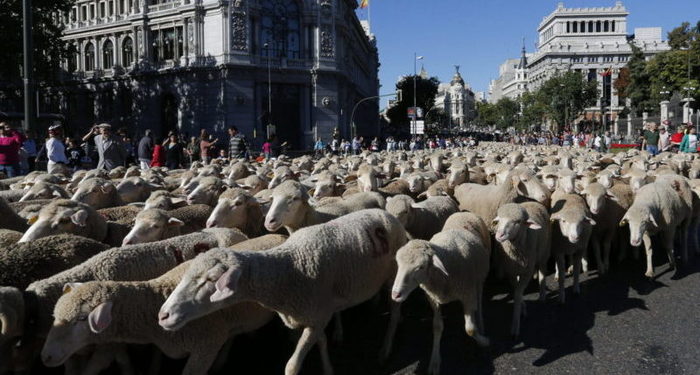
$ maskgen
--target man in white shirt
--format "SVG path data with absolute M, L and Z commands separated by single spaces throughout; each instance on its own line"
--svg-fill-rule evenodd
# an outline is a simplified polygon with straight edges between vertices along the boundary
M 46 149 L 48 161 L 47 166 L 48 173 L 52 173 L 58 169 L 58 165 L 61 164 L 66 165 L 68 162 L 65 152 L 65 146 L 61 140 L 61 125 L 56 124 L 49 127 L 49 138 L 46 142 Z

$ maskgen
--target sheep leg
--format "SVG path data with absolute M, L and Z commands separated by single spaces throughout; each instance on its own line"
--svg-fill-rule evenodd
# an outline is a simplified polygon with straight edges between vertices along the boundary
M 334 314 L 334 325 L 333 338 L 333 342 L 340 344 L 343 342 L 344 334 L 340 311 Z
M 436 375 L 440 373 L 441 360 L 440 347 L 441 337 L 443 330 L 443 321 L 440 309 L 439 303 L 431 298 L 428 298 L 431 307 L 433 311 L 433 336 L 432 349 L 430 361 L 428 368 L 428 373 L 432 375 Z
M 114 351 L 114 359 L 118 366 L 120 370 L 122 375 L 130 375 L 134 374 L 134 370 L 131 362 L 131 358 L 129 356 L 125 345 L 121 346 L 120 344 L 120 348 Z M 160 355 L 158 348 L 154 348 L 158 355 Z
M 593 248 L 593 252 L 596 259 L 597 266 L 598 272 L 601 276 L 605 274 L 605 268 L 601 252 L 601 248 L 599 240 L 600 239 L 596 237 L 596 238 L 591 239 L 590 244 Z
M 520 277 L 519 282 L 515 285 L 514 292 L 514 300 L 512 320 L 511 329 L 511 335 L 515 337 L 519 336 L 520 331 L 520 327 L 521 313 L 524 311 L 523 307 L 523 294 L 526 287 L 531 277 Z
M 464 316 L 465 318 L 465 328 L 466 332 L 470 337 L 474 338 L 479 346 L 484 347 L 489 345 L 489 339 L 481 334 L 476 326 L 474 321 L 474 317 L 475 311 L 466 309 L 467 305 L 463 301 L 462 303 L 465 310 Z
M 653 253 L 652 242 L 650 236 L 646 233 L 643 234 L 643 240 L 646 252 L 647 264 L 647 268 L 645 274 L 646 277 L 650 278 L 654 278 L 654 268 L 652 262 L 652 257 Z
M 680 228 L 681 252 L 681 258 L 684 266 L 688 264 L 688 230 L 690 223 L 689 219 L 682 223 Z
M 485 332 L 485 326 L 483 318 L 483 283 L 480 283 L 477 290 L 476 289 L 477 299 L 477 312 L 478 328 L 482 331 L 480 332 Z
M 565 302 L 565 288 L 564 284 L 565 274 L 565 259 L 563 253 L 557 256 L 556 262 L 557 266 L 557 270 L 559 289 L 559 302 L 564 305 Z
M 391 352 L 393 345 L 393 341 L 400 317 L 400 310 L 401 304 L 390 300 L 390 319 L 389 324 L 384 340 L 382 348 L 380 352 L 380 361 L 385 362 L 388 358 Z
M 328 349 L 327 338 L 324 331 L 321 331 L 319 335 L 318 341 L 320 354 L 322 362 L 323 372 L 326 375 L 333 375 L 333 370 L 330 359 Z
M 574 294 L 580 294 L 580 287 L 579 282 L 581 270 L 583 263 L 583 257 L 581 253 L 577 252 L 574 256 L 574 262 L 573 267 L 574 265 L 573 288 Z
M 537 270 L 538 279 L 539 287 L 539 300 L 540 302 L 544 302 L 546 297 L 546 276 L 545 271 L 547 266 L 545 261 L 545 263 L 544 264 L 540 264 Z
M 662 233 L 662 239 L 663 247 L 665 248 L 669 262 L 670 269 L 676 269 L 676 263 L 674 253 L 674 244 L 675 232 L 677 231 L 673 228 L 667 231 Z M 682 236 L 684 231 L 681 229 L 679 234 Z
M 604 239 L 603 244 L 603 260 L 604 268 L 606 273 L 609 272 L 610 268 L 610 258 L 611 244 L 614 239 L 614 236 L 612 232 L 611 233 L 607 235 Z
M 300 372 L 301 366 L 305 357 L 317 341 L 322 328 L 309 326 L 304 328 L 301 336 L 298 341 L 294 352 L 288 361 L 285 368 L 285 375 L 296 375 Z

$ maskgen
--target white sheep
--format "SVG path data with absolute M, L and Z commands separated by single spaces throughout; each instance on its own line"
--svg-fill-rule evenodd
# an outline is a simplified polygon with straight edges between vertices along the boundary
M 457 205 L 451 198 L 443 196 L 431 197 L 421 202 L 417 203 L 410 197 L 406 195 L 398 195 L 387 199 L 386 208 L 387 212 L 398 218 L 406 230 L 413 238 L 426 240 L 440 231 L 448 217 L 458 211 Z
M 565 256 L 571 256 L 573 260 L 573 288 L 575 295 L 580 293 L 579 281 L 582 263 L 582 259 L 586 254 L 592 228 L 596 223 L 592 218 L 584 199 L 578 195 L 572 194 L 559 194 L 555 193 L 552 198 L 552 206 L 550 220 L 557 223 L 552 227 L 552 255 L 556 261 L 559 290 L 559 300 L 562 305 L 565 301 L 564 285 L 566 268 Z
M 474 338 L 480 346 L 487 346 L 489 341 L 483 334 L 482 303 L 483 286 L 488 273 L 490 251 L 482 242 L 478 236 L 466 230 L 452 229 L 437 234 L 428 241 L 420 240 L 411 240 L 397 251 L 396 258 L 398 268 L 392 289 L 392 299 L 397 302 L 403 302 L 414 289 L 419 287 L 425 291 L 433 311 L 433 342 L 431 358 L 428 368 L 430 374 L 439 374 L 441 360 L 440 351 L 440 343 L 443 326 L 440 305 L 455 301 L 460 301 L 464 312 L 466 334 Z
M 169 211 L 157 209 L 150 209 L 139 212 L 136 216 L 134 224 L 130 231 L 124 238 L 122 244 L 125 245 L 158 241 L 169 238 L 198 231 L 206 227 L 206 221 L 212 212 L 212 208 L 206 205 L 198 204 L 184 207 Z
M 355 211 L 370 208 L 384 208 L 385 200 L 379 193 L 371 192 L 354 194 L 346 199 L 321 202 L 315 206 L 309 204 L 309 197 L 306 190 L 299 182 L 291 180 L 284 182 L 273 190 L 271 205 L 265 219 L 265 228 L 271 232 L 275 232 L 283 227 L 291 234 L 297 229 L 311 225 L 320 224 Z
M 324 373 L 332 373 L 324 329 L 334 313 L 366 301 L 376 294 L 395 273 L 394 253 L 406 242 L 406 234 L 398 220 L 380 209 L 359 211 L 321 225 L 312 226 L 298 230 L 282 245 L 265 252 L 235 252 L 224 249 L 216 249 L 196 258 L 177 287 L 164 304 L 159 313 L 160 325 L 169 330 L 177 330 L 190 321 L 222 307 L 243 301 L 255 301 L 279 314 L 285 324 L 291 328 L 304 328 L 293 355 L 287 363 L 285 374 L 293 375 L 298 373 L 304 358 L 313 345 L 319 344 Z M 393 304 L 391 323 L 382 351 L 384 357 L 390 350 L 399 310 L 397 304 Z
M 150 183 L 140 177 L 136 176 L 123 179 L 116 187 L 117 191 L 123 202 L 127 203 L 144 202 L 155 189 L 161 188 L 161 186 Z
M 0 198 L 0 228 L 24 232 L 28 227 L 27 220 L 20 216 L 15 212 L 4 198 Z
M 481 218 L 470 212 L 458 212 L 449 216 L 444 225 L 441 231 L 444 231 L 454 229 L 466 230 L 480 237 L 480 238 L 487 248 L 491 250 L 491 235 L 488 228 Z
M 260 204 L 248 191 L 239 188 L 227 189 L 219 198 L 216 206 L 208 218 L 206 224 L 207 227 L 238 228 L 251 238 L 261 235 L 264 230 L 264 218 Z
M 42 208 L 37 216 L 31 220 L 33 223 L 26 231 L 19 242 L 26 242 L 50 235 L 64 233 L 71 233 L 100 241 L 106 238 L 108 230 L 107 222 L 89 205 L 71 200 L 59 199 Z
M 32 200 L 41 199 L 64 198 L 70 198 L 70 195 L 59 185 L 41 181 L 36 183 L 27 190 L 24 194 L 18 201 L 21 202 Z
M 187 195 L 187 203 L 191 205 L 194 204 L 204 204 L 214 207 L 216 204 L 217 200 L 221 193 L 225 191 L 228 187 L 218 177 L 208 176 L 202 178 L 199 182 L 196 188 L 193 189 L 192 192 Z
M 118 193 L 116 188 L 111 181 L 105 179 L 94 177 L 96 178 L 86 178 L 78 185 L 74 194 L 71 198 L 73 201 L 85 203 L 96 209 L 120 206 L 125 204 Z
M 495 236 L 500 245 L 495 247 L 493 256 L 496 267 L 500 268 L 507 277 L 514 289 L 514 302 L 511 329 L 511 334 L 517 337 L 520 333 L 520 322 L 521 312 L 524 312 L 523 293 L 536 273 L 539 283 L 539 300 L 544 302 L 546 289 L 545 285 L 548 261 L 550 256 L 551 235 L 550 228 L 550 218 L 546 207 L 536 202 L 526 202 L 520 204 L 510 203 L 500 207 L 493 221 Z

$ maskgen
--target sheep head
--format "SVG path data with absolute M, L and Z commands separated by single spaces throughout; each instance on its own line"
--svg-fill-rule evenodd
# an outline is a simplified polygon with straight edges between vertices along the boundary
M 305 216 L 305 211 L 308 207 L 308 201 L 309 197 L 304 187 L 297 181 L 290 180 L 284 182 L 273 190 L 272 195 L 272 202 L 265 219 L 265 228 L 271 232 L 276 231 L 283 227 L 292 228 L 296 229 L 296 222 Z
M 493 219 L 492 224 L 494 231 L 496 240 L 500 242 L 513 241 L 520 235 L 525 228 L 536 230 L 541 229 L 540 225 L 529 218 L 527 211 L 519 204 L 511 203 L 502 206 L 498 209 L 497 216 Z
M 88 205 L 78 202 L 63 199 L 52 202 L 40 210 L 38 215 L 32 216 L 29 220 L 30 226 L 21 238 L 19 242 L 28 242 L 39 238 L 62 233 L 69 233 L 80 234 L 88 223 L 88 219 L 93 220 L 100 220 L 99 215 Z
M 411 240 L 398 250 L 396 254 L 396 259 L 398 266 L 397 272 L 392 289 L 392 299 L 397 302 L 401 302 L 405 301 L 412 291 L 427 279 L 429 272 L 439 271 L 448 277 L 448 272 L 443 264 L 428 241 L 420 240 Z
M 135 224 L 123 240 L 122 245 L 127 245 L 152 242 L 158 241 L 169 237 L 170 229 L 184 225 L 181 220 L 171 217 L 166 211 L 158 209 L 148 209 L 138 213 L 135 219 Z
M 207 228 L 219 227 L 220 228 L 242 228 L 246 225 L 247 217 L 246 212 L 249 205 L 259 205 L 255 199 L 245 190 L 240 188 L 234 188 L 228 190 L 221 195 L 216 206 L 210 215 L 207 221 Z

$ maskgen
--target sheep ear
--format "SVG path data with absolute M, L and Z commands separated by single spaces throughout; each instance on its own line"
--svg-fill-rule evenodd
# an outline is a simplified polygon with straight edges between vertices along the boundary
M 168 219 L 167 225 L 170 226 L 183 226 L 185 223 L 183 221 L 176 218 L 172 218 L 172 217 Z
M 596 225 L 595 219 L 594 221 L 593 219 L 589 217 L 585 217 L 584 219 L 590 223 L 588 224 L 595 225 Z
M 238 268 L 230 268 L 224 273 L 220 277 L 215 284 L 216 290 L 211 296 L 210 299 L 211 302 L 216 302 L 221 301 L 230 297 L 233 295 L 236 288 L 241 275 L 241 270 Z
M 84 283 L 76 282 L 70 282 L 72 283 L 68 283 L 64 284 L 62 292 L 62 295 L 64 295 L 71 292 Z
M 541 229 L 542 227 L 542 226 L 531 219 L 527 219 L 526 223 L 530 229 L 537 230 Z
M 114 187 L 115 186 L 110 183 L 104 183 L 100 188 L 103 193 L 107 194 L 111 192 L 114 188 Z
M 138 207 L 142 208 L 145 207 L 145 202 L 133 202 L 126 205 L 136 207 Z
M 182 197 L 174 197 L 172 198 L 171 199 L 171 203 L 174 204 L 178 204 L 182 203 L 186 201 L 186 198 Z
M 550 216 L 550 222 L 553 223 L 556 221 L 560 220 L 561 219 L 559 215 L 558 214 L 554 214 Z
M 79 210 L 71 216 L 71 221 L 76 225 L 81 227 L 85 227 L 88 217 L 89 216 L 87 211 L 85 210 Z
M 53 196 L 58 198 L 62 198 L 62 194 L 57 190 L 54 190 L 52 194 Z
M 449 276 L 449 275 L 444 265 L 437 255 L 435 254 L 431 256 L 432 265 L 435 267 L 447 276 Z
M 658 228 L 658 225 L 653 215 L 651 214 L 649 214 L 649 217 L 650 221 L 654 227 Z
M 611 200 L 612 201 L 618 202 L 619 201 L 617 197 L 609 191 L 606 191 L 606 193 L 605 197 Z
M 98 334 L 105 330 L 111 324 L 112 318 L 112 309 L 113 303 L 109 301 L 99 305 L 95 309 L 91 311 L 88 317 L 88 321 L 90 329 L 93 333 Z

